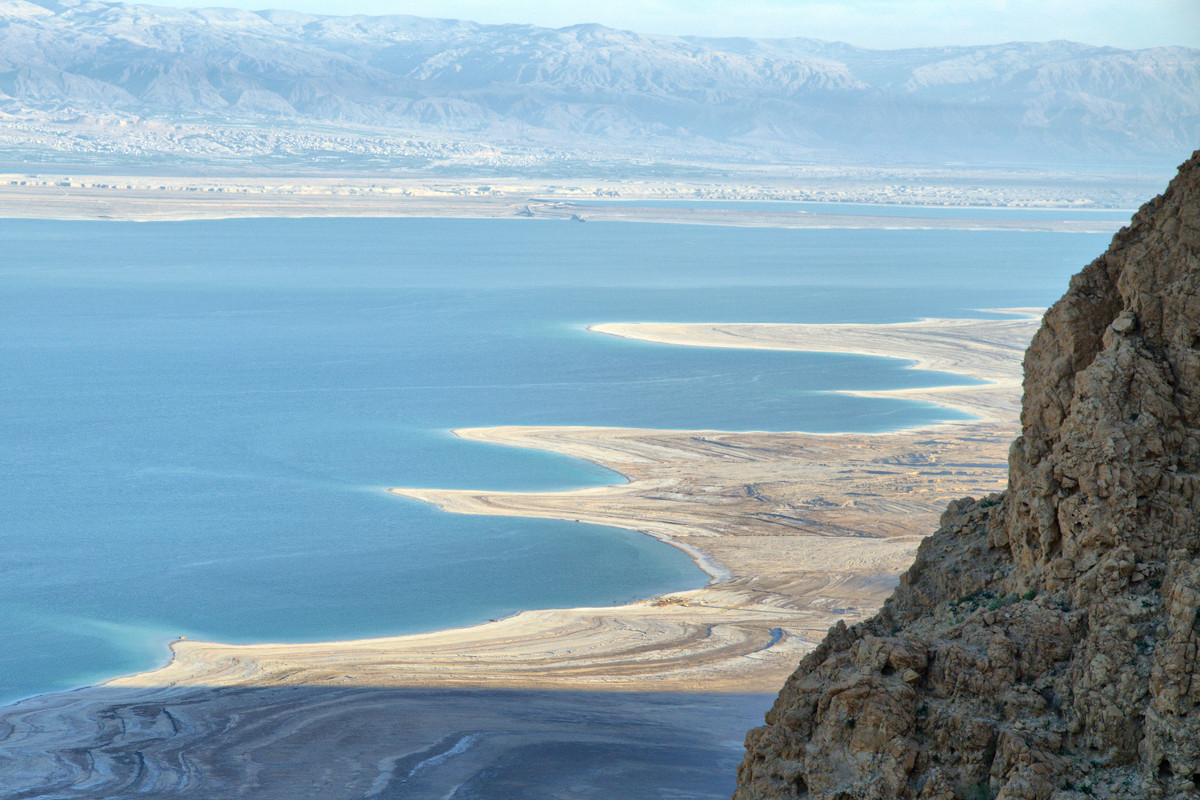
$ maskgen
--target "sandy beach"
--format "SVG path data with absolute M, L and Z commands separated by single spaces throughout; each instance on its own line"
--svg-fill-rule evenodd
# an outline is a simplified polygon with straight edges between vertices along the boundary
M 695 739 L 696 714 L 725 720 L 711 731 L 729 754 L 800 658 L 836 620 L 858 621 L 874 612 L 949 499 L 1001 490 L 1020 397 L 1020 358 L 1039 321 L 1022 310 L 1010 310 L 1013 316 L 994 320 L 932 320 L 894 325 L 595 325 L 594 332 L 683 345 L 853 352 L 910 359 L 923 368 L 951 371 L 986 384 L 873 393 L 936 402 L 975 414 L 975 420 L 874 435 L 517 427 L 457 430 L 463 438 L 550 450 L 593 461 L 627 476 L 627 484 L 565 492 L 521 493 L 396 489 L 390 491 L 460 513 L 560 518 L 639 530 L 686 549 L 714 578 L 708 587 L 617 607 L 531 611 L 470 628 L 364 641 L 239 646 L 189 641 L 173 643 L 173 660 L 162 669 L 112 680 L 102 686 L 25 700 L 0 713 L 0 772 L 11 787 L 62 797 L 106 796 L 118 787 L 149 786 L 149 796 L 223 796 L 288 797 L 297 786 L 329 785 L 323 797 L 384 796 L 419 773 L 443 788 L 414 796 L 443 796 L 471 773 L 514 766 L 516 749 L 550 741 L 583 741 L 612 721 L 607 745 L 647 754 L 643 723 L 649 714 L 659 732 L 701 753 L 716 747 L 712 738 Z M 421 753 L 441 766 L 410 773 L 401 768 Z M 389 718 L 423 721 L 381 730 Z M 276 767 L 285 761 L 290 767 L 285 781 Z M 329 727 L 349 732 L 329 739 Z

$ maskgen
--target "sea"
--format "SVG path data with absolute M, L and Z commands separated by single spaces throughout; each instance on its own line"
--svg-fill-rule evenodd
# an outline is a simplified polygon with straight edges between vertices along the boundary
M 930 404 L 842 395 L 838 391 L 971 383 L 966 377 L 917 371 L 906 361 L 862 356 L 678 347 L 624 340 L 587 331 L 591 323 L 649 321 L 887 323 L 937 316 L 991 316 L 980 309 L 1048 305 L 1061 295 L 1071 274 L 1105 249 L 1110 235 L 1011 231 L 819 230 L 537 220 L 387 219 L 270 219 L 136 223 L 0 219 L 0 653 L 0 702 L 87 684 L 165 663 L 168 642 L 180 636 L 233 643 L 351 639 L 470 625 L 529 609 L 613 604 L 704 585 L 708 579 L 683 552 L 635 532 L 568 522 L 455 515 L 384 492 L 390 486 L 528 490 L 566 489 L 622 482 L 621 475 L 567 456 L 458 440 L 453 428 L 504 425 L 570 425 L 742 430 L 887 431 L 962 415 Z M 1061 211 L 1028 213 L 1033 218 L 1098 218 Z

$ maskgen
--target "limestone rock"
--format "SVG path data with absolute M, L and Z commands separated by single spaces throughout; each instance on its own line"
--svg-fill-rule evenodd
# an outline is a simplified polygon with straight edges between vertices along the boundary
M 1047 314 L 1026 355 L 1021 435 L 1011 447 L 1009 487 L 1004 494 L 953 502 L 878 616 L 851 629 L 839 624 L 788 680 L 762 728 L 750 731 L 734 799 L 887 800 L 1082 800 L 1089 797 L 1176 800 L 1200 797 L 1200 326 L 1200 158 L 1197 151 L 1162 195 L 1143 207 L 1105 253 L 1072 279 L 1068 292 Z

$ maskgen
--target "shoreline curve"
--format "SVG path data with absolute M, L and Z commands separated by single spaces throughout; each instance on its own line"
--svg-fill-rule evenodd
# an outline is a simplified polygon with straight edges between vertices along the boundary
M 405 636 L 331 642 L 233 645 L 191 640 L 174 641 L 166 666 L 75 690 L 37 695 L 0 709 L 0 728 L 6 728 L 6 776 L 42 788 L 47 770 L 65 777 L 127 774 L 127 748 L 153 754 L 159 769 L 185 746 L 220 753 L 261 742 L 255 726 L 223 728 L 217 722 L 253 715 L 277 720 L 268 738 L 314 744 L 293 729 L 302 720 L 320 719 L 346 726 L 360 725 L 359 705 L 370 702 L 371 719 L 393 719 L 399 708 L 437 709 L 449 691 L 489 689 L 552 693 L 541 700 L 621 695 L 626 708 L 646 709 L 645 698 L 662 692 L 709 698 L 771 693 L 838 619 L 852 623 L 873 615 L 948 502 L 967 494 L 985 495 L 1002 488 L 1020 395 L 1020 356 L 1039 322 L 1026 320 L 933 320 L 897 325 L 699 327 L 673 333 L 720 344 L 730 339 L 783 349 L 865 351 L 932 363 L 955 362 L 955 372 L 990 382 L 974 386 L 922 389 L 922 399 L 972 409 L 978 419 L 934 424 L 882 434 L 828 434 L 543 427 L 470 428 L 454 432 L 463 438 L 542 449 L 586 459 L 626 476 L 628 483 L 560 492 L 476 492 L 464 490 L 392 489 L 456 512 L 568 519 L 637 530 L 702 554 L 720 569 L 710 585 L 619 606 L 525 611 L 493 622 Z M 351 757 L 367 783 L 379 779 L 362 765 L 388 758 L 377 743 Z M 512 694 L 479 696 L 478 713 L 493 719 Z M 419 736 L 447 735 L 451 723 L 433 715 Z M 96 767 L 62 755 L 82 749 L 104 762 Z M 625 326 L 624 333 L 664 336 L 663 330 Z
M 918 399 L 975 413 L 979 420 L 939 422 L 890 432 L 869 434 L 740 431 L 689 431 L 558 426 L 512 426 L 454 429 L 453 435 L 468 440 L 547 450 L 589 461 L 623 476 L 627 483 L 555 492 L 521 492 L 388 488 L 388 493 L 428 502 L 453 513 L 554 518 L 632 530 L 649 535 L 688 554 L 711 579 L 705 589 L 670 593 L 631 604 L 612 607 L 522 610 L 507 617 L 466 626 L 412 634 L 326 642 L 231 645 L 192 639 L 169 642 L 170 661 L 158 668 L 116 677 L 93 686 L 150 685 L 149 677 L 171 672 L 178 662 L 194 659 L 198 650 L 223 649 L 248 655 L 282 649 L 319 651 L 358 644 L 388 642 L 402 648 L 407 641 L 456 632 L 470 632 L 519 619 L 524 615 L 564 615 L 634 608 L 680 595 L 696 594 L 747 575 L 704 546 L 720 535 L 696 518 L 696 509 L 658 514 L 646 513 L 645 503 L 633 504 L 623 513 L 610 508 L 615 500 L 645 492 L 646 473 L 634 465 L 662 465 L 679 455 L 694 459 L 696 441 L 710 442 L 751 439 L 761 452 L 771 449 L 766 440 L 778 437 L 804 442 L 852 440 L 887 440 L 959 427 L 991 427 L 1001 406 L 988 396 L 1019 389 L 1019 365 L 1003 357 L 1022 350 L 1038 324 L 1040 309 L 985 309 L 990 312 L 1012 314 L 1010 319 L 927 319 L 914 322 L 874 324 L 734 323 L 723 324 L 601 323 L 586 326 L 590 332 L 674 345 L 852 353 L 913 360 L 913 368 L 951 372 L 987 381 L 983 385 L 851 392 L 857 394 Z M 867 537 L 864 541 L 904 541 L 906 553 L 916 545 L 910 536 Z M 9 705 L 55 694 L 48 691 Z M 613 451 L 623 452 L 628 460 L 622 463 Z M 691 440 L 692 448 L 679 444 L 679 439 Z M 186 670 L 194 681 L 196 664 Z

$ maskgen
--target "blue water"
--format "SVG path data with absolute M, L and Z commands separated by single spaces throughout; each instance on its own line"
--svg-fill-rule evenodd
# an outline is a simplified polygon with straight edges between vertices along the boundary
M 261 220 L 165 223 L 0 221 L 0 641 L 0 699 L 8 700 L 153 666 L 165 658 L 164 642 L 178 635 L 235 642 L 322 640 L 419 631 L 478 622 L 524 609 L 612 603 L 705 584 L 706 578 L 683 553 L 636 533 L 563 522 L 450 515 L 382 492 L 384 486 L 537 489 L 600 485 L 622 479 L 599 467 L 556 455 L 459 441 L 449 430 L 475 425 L 553 424 L 818 431 L 882 431 L 956 416 L 932 405 L 836 395 L 830 390 L 916 386 L 968 381 L 908 369 L 902 361 L 852 356 L 681 348 L 628 341 L 586 332 L 588 323 L 619 321 L 893 321 L 974 313 L 971 309 L 1048 304 L 1063 292 L 1068 276 L 1105 247 L 1107 236 L 1011 232 L 786 230 L 537 221 L 407 220 Z

